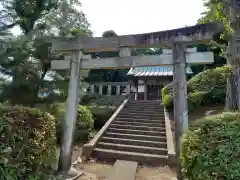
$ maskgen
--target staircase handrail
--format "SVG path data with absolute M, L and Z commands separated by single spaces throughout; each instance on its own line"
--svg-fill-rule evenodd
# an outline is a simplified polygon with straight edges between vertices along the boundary
M 108 128 L 113 121 L 124 107 L 127 103 L 129 101 L 130 97 L 129 98 L 124 100 L 123 102 L 114 113 L 105 124 L 100 130 L 89 143 L 85 144 L 84 145 L 82 151 L 82 156 L 84 156 L 88 158 L 88 156 L 89 158 L 93 149 L 96 145 L 98 141 L 103 134 Z

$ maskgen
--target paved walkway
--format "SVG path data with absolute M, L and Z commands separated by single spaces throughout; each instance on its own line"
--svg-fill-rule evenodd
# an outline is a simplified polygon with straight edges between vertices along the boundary
M 138 163 L 137 162 L 127 161 L 117 160 L 114 165 L 112 170 L 109 174 L 109 175 L 106 180 L 135 180 L 136 172 Z

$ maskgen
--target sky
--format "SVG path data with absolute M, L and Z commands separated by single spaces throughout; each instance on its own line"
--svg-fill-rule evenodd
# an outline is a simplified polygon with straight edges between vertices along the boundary
M 201 16 L 201 13 L 206 10 L 203 6 L 203 0 L 79 0 L 82 4 L 82 9 L 91 25 L 91 28 L 94 33 L 94 36 L 101 36 L 104 31 L 109 30 L 114 30 L 118 35 L 133 34 L 143 33 L 166 30 L 171 29 L 183 27 L 187 25 L 194 25 Z
M 88 20 L 91 25 L 91 29 L 94 33 L 94 36 L 101 36 L 104 31 L 109 30 L 113 30 L 119 35 L 134 34 L 143 33 L 173 29 L 196 24 L 198 19 L 201 17 L 201 13 L 205 11 L 205 9 L 203 6 L 203 0 L 79 0 L 82 4 L 81 10 L 85 13 Z M 14 28 L 13 32 L 17 34 L 20 33 L 19 29 Z

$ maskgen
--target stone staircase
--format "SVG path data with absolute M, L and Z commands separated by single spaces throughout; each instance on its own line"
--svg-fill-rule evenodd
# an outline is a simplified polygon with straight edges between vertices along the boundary
M 167 141 L 165 123 L 164 112 L 164 108 L 159 101 L 149 101 L 139 100 L 137 101 L 130 101 L 126 104 L 106 130 L 99 139 L 92 151 L 91 156 L 103 161 L 114 161 L 118 159 L 123 160 L 127 160 L 136 161 L 141 164 L 158 165 L 167 165 L 168 156 Z

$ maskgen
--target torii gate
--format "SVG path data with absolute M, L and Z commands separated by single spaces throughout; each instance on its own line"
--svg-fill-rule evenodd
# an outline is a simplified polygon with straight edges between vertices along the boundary
M 70 37 L 72 38 L 62 37 L 53 39 L 52 50 L 64 53 L 71 57 L 70 59 L 52 61 L 52 69 L 71 69 L 70 79 L 68 93 L 66 115 L 64 125 L 66 128 L 64 132 L 63 144 L 61 148 L 60 159 L 60 169 L 67 172 L 69 170 L 71 163 L 71 152 L 73 135 L 76 118 L 78 99 L 78 91 L 80 75 L 80 69 L 113 68 L 115 69 L 136 66 L 156 66 L 169 64 L 173 64 L 174 68 L 174 117 L 176 132 L 176 156 L 179 157 L 180 153 L 180 138 L 184 129 L 187 129 L 188 125 L 187 89 L 186 80 L 186 63 L 213 63 L 213 55 L 211 52 L 197 53 L 185 53 L 185 48 L 187 45 L 200 44 L 206 43 L 211 40 L 214 34 L 221 31 L 223 27 L 218 23 L 209 23 L 207 24 L 197 25 L 178 29 L 149 33 L 145 34 L 127 35 L 115 37 L 103 38 L 98 37 L 94 38 L 86 37 Z M 150 56 L 131 56 L 131 48 L 167 47 L 172 47 L 172 54 L 166 54 Z M 95 52 L 100 52 L 102 51 L 120 51 L 120 57 L 112 58 L 91 59 L 90 55 L 84 55 L 84 53 Z M 179 172 L 182 171 L 178 167 Z M 180 168 L 180 161 L 178 165 Z

